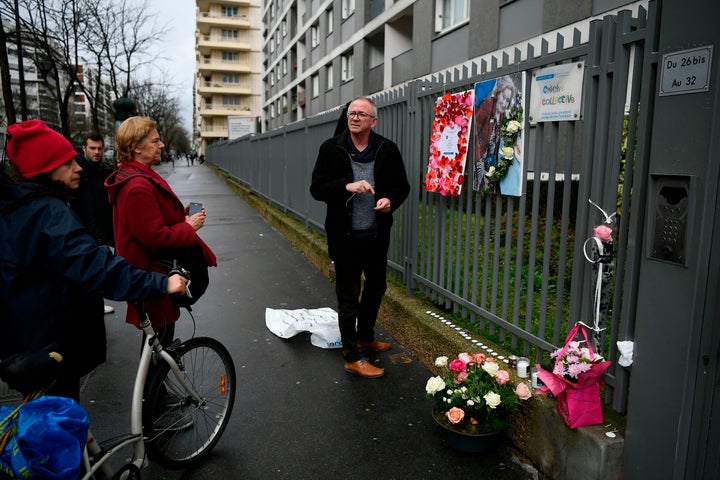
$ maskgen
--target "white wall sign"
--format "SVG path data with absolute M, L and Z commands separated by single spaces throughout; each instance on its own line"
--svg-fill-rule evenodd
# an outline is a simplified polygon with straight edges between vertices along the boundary
M 699 48 L 691 49 L 664 55 L 662 60 L 660 89 L 659 96 L 683 94 L 709 91 L 711 61 L 713 46 L 705 46 Z
M 573 121 L 581 119 L 582 92 L 584 69 L 584 62 L 569 63 L 536 70 L 533 72 L 531 86 L 529 105 L 530 112 L 528 118 L 531 124 L 549 121 Z
M 255 117 L 249 116 L 227 116 L 228 130 L 228 139 L 231 140 L 252 133 L 256 133 L 256 121 Z

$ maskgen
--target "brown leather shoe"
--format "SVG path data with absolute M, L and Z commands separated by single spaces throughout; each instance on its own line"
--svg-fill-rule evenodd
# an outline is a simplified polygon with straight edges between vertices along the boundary
M 387 350 L 391 349 L 391 344 L 386 342 L 382 342 L 375 340 L 370 342 L 366 342 L 358 341 L 358 348 L 362 350 L 377 352 L 387 351 Z
M 345 362 L 345 371 L 367 378 L 378 378 L 382 377 L 385 373 L 384 369 L 376 367 L 372 365 L 366 360 L 360 360 L 353 362 Z

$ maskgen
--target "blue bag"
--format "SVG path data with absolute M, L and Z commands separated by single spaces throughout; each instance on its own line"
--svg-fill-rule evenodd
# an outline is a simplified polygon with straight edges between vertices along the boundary
M 0 469 L 15 478 L 40 478 L 54 480 L 76 480 L 79 476 L 82 453 L 87 440 L 89 417 L 87 411 L 72 399 L 52 396 L 41 396 L 20 406 L 17 412 L 4 427 L 12 429 L 11 438 L 0 454 Z M 0 407 L 0 418 L 6 418 L 13 413 L 13 407 Z

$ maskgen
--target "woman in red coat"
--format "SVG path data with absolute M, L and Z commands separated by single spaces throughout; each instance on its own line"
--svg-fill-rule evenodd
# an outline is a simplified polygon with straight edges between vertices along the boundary
M 116 133 L 115 147 L 119 157 L 119 168 L 108 177 L 105 183 L 113 209 L 113 222 L 116 252 L 136 267 L 149 271 L 167 272 L 167 259 L 176 258 L 192 250 L 203 256 L 208 266 L 217 266 L 216 257 L 196 232 L 204 225 L 206 214 L 204 210 L 188 217 L 188 206 L 184 206 L 165 180 L 150 167 L 161 163 L 163 145 L 153 120 L 145 117 L 131 117 L 122 123 Z M 146 302 L 145 307 L 153 326 L 161 334 L 162 343 L 172 342 L 174 335 L 174 324 L 181 314 L 179 308 L 169 297 L 161 300 Z M 126 322 L 139 326 L 136 310 L 128 307 Z

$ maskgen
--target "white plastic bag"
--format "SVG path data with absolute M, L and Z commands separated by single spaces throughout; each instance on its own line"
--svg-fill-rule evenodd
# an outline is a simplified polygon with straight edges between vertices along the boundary
M 274 334 L 282 338 L 290 338 L 301 332 L 307 331 L 311 333 L 311 343 L 315 346 L 326 349 L 333 348 L 342 348 L 342 343 L 338 323 L 338 315 L 333 309 L 325 307 L 318 309 L 305 309 L 287 310 L 266 308 L 266 327 Z

